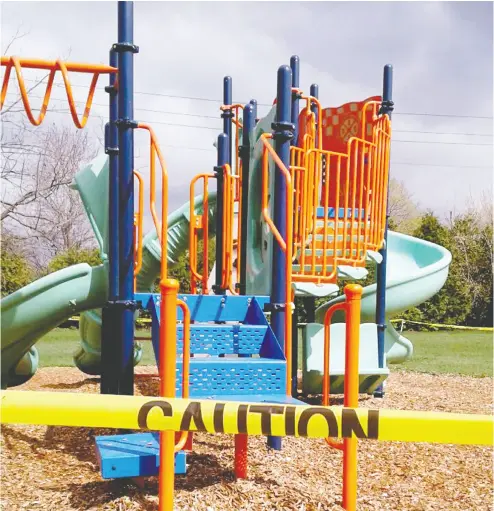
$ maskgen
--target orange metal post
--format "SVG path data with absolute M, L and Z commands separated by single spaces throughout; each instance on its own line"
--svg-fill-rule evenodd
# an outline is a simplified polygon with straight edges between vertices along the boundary
M 175 397 L 176 387 L 176 358 L 177 354 L 176 343 L 177 297 L 179 286 L 177 280 L 164 278 L 160 282 L 161 296 L 160 317 L 161 323 L 160 334 L 159 357 L 160 393 L 161 397 Z M 175 431 L 162 431 L 160 437 L 159 497 L 159 511 L 173 511 L 174 491 Z
M 248 468 L 248 434 L 236 434 L 235 437 L 235 465 L 234 470 L 236 479 L 243 479 L 247 478 Z
M 359 348 L 360 326 L 360 318 L 362 287 L 357 284 L 351 284 L 346 286 L 344 290 L 347 304 L 346 325 L 345 368 L 344 385 L 345 389 L 344 394 L 344 407 L 358 408 L 359 381 Z M 355 511 L 357 503 L 357 439 L 354 435 L 353 438 L 344 438 L 343 461 L 343 508 L 348 511 Z

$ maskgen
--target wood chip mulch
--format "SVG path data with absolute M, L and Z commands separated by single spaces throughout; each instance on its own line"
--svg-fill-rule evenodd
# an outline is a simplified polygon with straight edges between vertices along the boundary
M 176 478 L 175 506 L 177 510 L 199 511 L 298 510 L 341 510 L 341 453 L 331 449 L 321 440 L 285 438 L 281 452 L 267 450 L 264 438 L 252 437 L 249 442 L 249 479 L 235 482 L 233 476 L 233 440 L 231 436 L 196 434 L 193 453 L 188 456 L 188 474 Z M 100 434 L 112 434 L 111 430 L 92 430 L 84 428 L 3 425 L 1 432 L 1 509 L 7 511 L 27 510 L 80 511 L 99 510 L 157 510 L 157 477 L 147 478 L 141 488 L 131 480 L 102 480 L 96 459 L 93 436 Z M 493 499 L 492 449 L 488 447 L 369 442 L 359 443 L 359 510 L 491 510 Z M 473 378 L 457 376 L 394 372 L 388 380 L 384 401 L 361 395 L 361 406 L 403 409 L 492 414 L 493 378 Z M 99 392 L 99 381 L 71 368 L 44 368 L 18 390 L 46 390 L 76 392 Z M 157 395 L 157 382 L 152 380 L 138 380 L 136 394 Z M 139 367 L 138 372 L 155 371 L 150 368 Z

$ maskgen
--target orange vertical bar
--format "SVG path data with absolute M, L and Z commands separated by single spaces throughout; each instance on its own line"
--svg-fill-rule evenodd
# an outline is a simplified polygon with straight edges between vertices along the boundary
M 234 470 L 236 479 L 243 479 L 247 478 L 248 474 L 248 434 L 236 434 L 234 439 L 235 451 Z
M 362 287 L 357 284 L 349 284 L 344 289 L 347 304 L 346 325 L 345 363 L 344 392 L 344 407 L 358 408 L 359 381 L 359 352 L 360 318 Z M 357 439 L 354 435 L 353 438 L 344 438 L 343 461 L 343 508 L 347 511 L 355 511 L 357 504 Z
M 207 287 L 209 267 L 209 228 L 208 223 L 209 219 L 208 184 L 208 177 L 206 174 L 203 178 L 203 215 L 202 219 L 203 239 L 203 268 L 202 291 L 203 294 L 207 294 Z
M 160 396 L 174 398 L 176 391 L 176 358 L 177 354 L 176 343 L 177 297 L 179 285 L 175 279 L 161 279 L 160 284 L 161 296 L 160 319 L 161 324 L 160 331 L 159 360 L 160 388 Z M 159 497 L 159 511 L 173 511 L 174 491 L 175 431 L 162 431 L 160 437 Z

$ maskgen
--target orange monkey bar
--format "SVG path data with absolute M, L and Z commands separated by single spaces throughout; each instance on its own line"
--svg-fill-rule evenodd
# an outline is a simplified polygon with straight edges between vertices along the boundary
M 356 284 L 348 284 L 344 290 L 346 298 L 344 303 L 334 305 L 327 310 L 324 320 L 324 369 L 322 387 L 323 394 L 322 405 L 329 406 L 330 386 L 330 328 L 332 315 L 338 310 L 343 310 L 346 314 L 345 372 L 344 379 L 344 407 L 358 408 L 359 380 L 359 354 L 360 318 L 362 287 Z M 357 437 L 343 438 L 343 442 L 337 442 L 331 438 L 325 439 L 329 446 L 343 451 L 343 508 L 348 511 L 355 511 L 357 502 Z
M 1 63 L 6 69 L 3 80 L 0 98 L 0 111 L 3 107 L 8 89 L 10 76 L 12 68 L 15 69 L 22 101 L 26 114 L 31 124 L 37 126 L 41 124 L 45 117 L 47 111 L 56 73 L 60 71 L 62 75 L 65 87 L 70 112 L 74 123 L 77 128 L 81 129 L 86 125 L 89 115 L 98 79 L 100 74 L 117 73 L 117 68 L 99 64 L 91 64 L 64 62 L 61 60 L 52 61 L 29 59 L 23 59 L 14 56 L 10 57 L 1 57 Z M 33 69 L 42 69 L 50 71 L 46 88 L 39 116 L 35 118 L 30 104 L 22 72 L 22 67 Z M 69 71 L 85 73 L 92 73 L 93 77 L 90 85 L 82 119 L 78 116 L 73 95 L 72 88 L 68 75 Z

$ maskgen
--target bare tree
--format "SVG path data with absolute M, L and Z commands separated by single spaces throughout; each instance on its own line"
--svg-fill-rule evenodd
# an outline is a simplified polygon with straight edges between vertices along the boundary
M 413 199 L 412 194 L 408 191 L 403 182 L 391 178 L 389 185 L 389 195 L 388 199 L 389 203 L 389 211 L 390 217 L 396 229 L 402 232 L 411 233 L 415 228 L 419 218 L 420 214 L 418 206 Z

